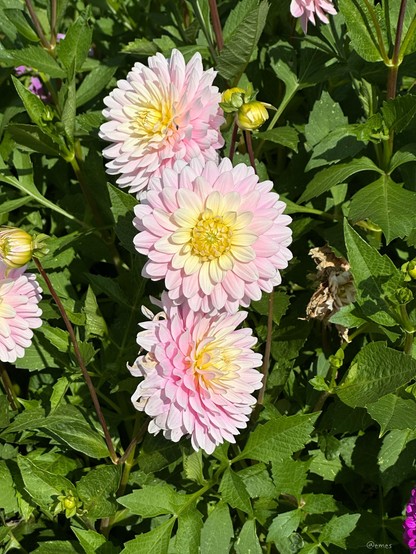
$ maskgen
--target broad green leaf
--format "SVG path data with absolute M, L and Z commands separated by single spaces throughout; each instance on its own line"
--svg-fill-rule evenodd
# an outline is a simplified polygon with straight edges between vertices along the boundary
M 101 465 L 93 469 L 83 477 L 80 480 L 77 484 L 77 491 L 81 500 L 83 501 L 83 509 L 87 510 L 87 516 L 92 519 L 96 519 L 111 516 L 115 514 L 117 510 L 117 505 L 115 496 L 119 486 L 121 477 L 121 466 L 107 465 Z
M 266 542 L 274 542 L 280 551 L 292 552 L 290 547 L 294 548 L 297 544 L 298 536 L 296 532 L 299 526 L 302 514 L 300 510 L 293 510 L 280 514 L 274 518 L 269 527 Z
M 61 376 L 56 382 L 53 386 L 53 390 L 50 398 L 51 412 L 53 412 L 59 406 L 69 387 L 69 382 L 67 377 Z
M 355 222 L 365 219 L 368 219 L 381 227 L 388 243 L 397 238 L 402 238 L 408 236 L 416 225 L 414 219 L 414 215 L 416 211 L 416 193 L 405 189 L 391 180 L 391 178 L 385 175 L 373 183 L 363 188 L 354 195 L 351 202 L 349 213 L 349 219 Z
M 201 531 L 203 524 L 203 518 L 201 513 L 193 504 L 189 509 L 180 514 L 178 521 L 178 530 L 176 536 L 175 544 L 176 552 L 179 554 L 193 554 L 199 551 Z
M 144 486 L 142 489 L 133 491 L 133 493 L 122 497 L 117 500 L 119 503 L 129 509 L 131 513 L 147 518 L 152 518 L 160 515 L 169 514 L 177 514 L 177 512 L 187 501 L 187 495 L 180 495 L 174 491 L 172 487 L 166 484 L 151 486 Z
M 373 171 L 382 174 L 384 173 L 367 157 L 363 157 L 354 159 L 347 163 L 336 165 L 325 169 L 318 172 L 307 185 L 306 189 L 297 202 L 306 202 L 328 191 L 333 187 L 344 182 L 354 174 L 364 171 Z
M 363 318 L 356 314 L 358 311 L 354 304 L 350 304 L 340 307 L 342 308 L 330 317 L 330 322 L 334 324 L 341 325 L 349 329 L 358 327 L 366 322 Z
M 290 296 L 283 292 L 279 291 L 273 294 L 273 321 L 277 326 L 286 312 L 290 304 Z M 270 295 L 268 294 L 263 294 L 261 300 L 252 302 L 252 306 L 259 314 L 267 316 L 268 315 Z
M 125 543 L 123 549 L 120 554 L 137 554 L 141 553 L 156 554 L 167 554 L 169 545 L 170 538 L 175 521 L 175 518 L 171 518 L 149 532 L 141 534 L 134 539 Z
M 273 480 L 278 494 L 288 494 L 298 498 L 306 484 L 309 465 L 307 462 L 295 461 L 291 459 L 287 459 L 280 462 L 272 464 L 272 470 Z
M 346 514 L 339 516 L 333 516 L 329 522 L 324 527 L 319 537 L 319 541 L 328 545 L 333 544 L 344 549 L 346 548 L 345 540 L 351 533 L 355 529 L 357 522 L 360 518 L 360 514 Z
M 215 507 L 206 520 L 201 531 L 201 537 L 200 554 L 227 554 L 230 550 L 230 541 L 234 534 L 233 527 L 227 504 L 223 502 L 219 502 Z
M 75 65 L 75 69 L 79 70 L 83 64 L 88 55 L 88 52 L 91 46 L 92 36 L 92 29 L 89 24 L 86 15 L 82 13 L 69 28 L 64 39 L 61 40 L 57 46 L 58 59 L 61 60 L 65 67 L 69 70 L 74 63 Z
M 390 468 L 395 465 L 400 455 L 404 450 L 409 442 L 416 440 L 416 430 L 412 429 L 403 430 L 395 429 L 386 434 L 383 439 L 383 443 L 378 456 L 378 465 L 382 473 L 383 473 Z
M 231 83 L 237 83 L 240 77 L 251 59 L 265 25 L 269 6 L 266 0 L 262 0 L 259 5 L 255 5 L 253 9 L 249 9 L 237 28 L 227 39 L 221 52 L 218 59 L 217 68 L 220 75 Z M 251 7 L 253 3 L 252 0 L 241 0 Z
M 339 0 L 338 5 L 340 11 L 344 17 L 347 25 L 348 33 L 350 37 L 352 45 L 358 55 L 368 62 L 377 62 L 383 59 L 381 54 L 373 21 L 367 6 L 365 2 L 360 0 Z
M 7 465 L 5 460 L 0 460 L 0 488 L 1 492 L 0 499 L 0 509 L 4 510 L 5 514 L 13 513 L 18 511 L 18 504 L 16 496 L 16 492 L 14 487 L 13 478 Z
M 40 46 L 32 46 L 18 50 L 0 50 L 0 61 L 4 62 L 8 67 L 12 67 L 22 65 L 29 66 L 39 72 L 45 73 L 52 78 L 65 78 L 66 74 L 65 71 L 45 49 Z
M 236 554 L 262 554 L 263 551 L 260 545 L 259 539 L 257 535 L 256 526 L 256 521 L 252 519 L 245 522 L 242 528 L 235 544 L 235 548 Z
M 69 333 L 66 331 L 57 327 L 52 327 L 44 323 L 41 328 L 37 331 L 44 335 L 45 338 L 62 353 L 68 353 L 70 344 Z
M 56 500 L 58 496 L 75 491 L 75 487 L 69 480 L 62 476 L 48 471 L 27 457 L 22 456 L 18 456 L 17 460 L 25 486 L 25 488 L 34 501 L 45 511 L 50 512 L 53 504 Z
M 229 13 L 226 21 L 223 28 L 223 37 L 225 42 L 231 39 L 232 36 L 239 31 L 240 27 L 244 22 L 244 20 L 251 12 L 257 8 L 258 4 L 258 0 L 243 0 L 238 2 L 234 8 Z
M 238 472 L 239 477 L 243 480 L 245 487 L 251 498 L 260 498 L 258 497 L 272 498 L 276 498 L 276 490 L 273 482 L 270 477 L 269 473 L 266 468 L 266 465 L 262 463 L 258 463 L 248 467 Z
M 178 459 L 182 456 L 179 448 L 177 444 L 166 440 L 164 437 L 159 435 L 155 436 L 148 434 L 143 442 L 138 458 L 139 466 L 145 473 L 153 473 L 166 467 Z
M 250 498 L 244 483 L 240 476 L 228 468 L 224 473 L 220 484 L 219 491 L 222 495 L 222 499 L 226 502 L 233 508 L 235 508 L 252 515 L 252 508 Z
M 314 428 L 313 424 L 320 414 L 301 415 L 285 416 L 270 421 L 263 425 L 259 425 L 251 434 L 243 451 L 233 460 L 248 459 L 253 459 L 266 462 L 283 460 L 290 457 L 294 452 L 303 448 L 311 439 L 311 434 Z
M 380 434 L 382 435 L 388 431 L 393 430 L 399 430 L 412 429 L 416 420 L 416 402 L 413 398 L 404 399 L 393 394 L 388 394 L 378 399 L 376 402 L 368 404 L 366 408 L 371 417 L 380 425 Z
M 49 434 L 58 438 L 75 450 L 83 453 L 90 457 L 97 459 L 109 457 L 108 450 L 101 436 L 88 425 L 85 421 L 72 419 L 67 420 L 53 414 L 47 418 L 42 426 Z
M 114 74 L 117 68 L 117 65 L 109 66 L 102 64 L 90 72 L 84 79 L 76 92 L 76 106 L 79 107 L 88 102 L 96 96 L 107 86 Z
M 338 508 L 337 503 L 331 495 L 327 494 L 321 494 L 310 493 L 302 495 L 302 503 L 300 507 L 300 510 L 308 514 L 321 514 L 335 512 Z M 341 464 L 339 464 L 340 468 L 341 470 Z
M 382 255 L 375 249 L 365 242 L 351 226 L 345 220 L 344 233 L 348 256 L 357 292 L 357 300 L 364 315 L 379 324 L 386 326 L 393 326 L 398 324 L 391 314 L 391 303 L 386 299 L 393 294 L 402 282 L 403 278 L 401 271 L 397 270 L 393 263 L 387 255 Z
M 25 197 L 21 198 L 16 198 L 16 199 L 3 202 L 0 205 L 0 214 L 7 214 L 29 203 L 31 199 L 28 197 Z
M 74 527 L 70 527 L 78 539 L 85 553 L 86 554 L 114 554 L 120 551 L 112 545 L 112 543 L 108 542 L 102 534 L 92 530 L 86 530 Z
M 79 544 L 75 541 L 49 540 L 51 541 L 39 541 L 37 546 L 33 551 L 32 549 L 32 554 L 57 554 L 59 551 L 59 554 L 79 554 Z
M 97 293 L 95 294 L 103 293 L 117 303 L 124 305 L 131 308 L 131 303 L 118 283 L 114 279 L 109 277 L 105 277 L 101 275 L 95 275 L 89 274 L 87 277 L 91 284 L 93 289 Z
M 299 139 L 297 131 L 292 127 L 287 126 L 283 127 L 279 127 L 269 130 L 262 132 L 257 133 L 255 136 L 256 138 L 268 141 L 279 144 L 297 152 L 298 148 Z
M 388 129 L 395 132 L 397 134 L 401 133 L 412 121 L 416 113 L 416 95 L 408 94 L 404 96 L 399 96 L 391 100 L 388 100 L 383 103 L 381 110 L 382 115 Z
M 389 348 L 383 342 L 374 342 L 364 346 L 353 360 L 348 372 L 336 390 L 338 397 L 346 404 L 352 407 L 364 407 L 375 402 L 383 396 L 393 392 L 410 381 L 416 374 L 416 360 L 402 352 Z
M 344 125 L 332 130 L 313 148 L 312 155 L 305 169 L 307 171 L 321 166 L 333 164 L 350 157 L 354 156 L 364 148 L 366 145 L 357 138 L 357 131 L 355 125 Z
M 311 149 L 327 137 L 330 132 L 335 130 L 340 127 L 344 126 L 348 123 L 348 119 L 344 115 L 339 103 L 334 101 L 326 91 L 323 91 L 320 99 L 316 101 L 309 115 L 309 120 L 305 127 L 305 137 L 308 145 Z
M 69 71 L 69 77 L 66 84 L 66 91 L 63 109 L 61 117 L 61 121 L 64 128 L 65 134 L 68 139 L 69 144 L 73 144 L 74 140 L 75 125 L 76 107 L 76 94 L 75 71 Z
M 44 118 L 47 109 L 41 99 L 35 94 L 26 89 L 22 84 L 16 77 L 12 76 L 13 83 L 19 96 L 23 103 L 30 117 L 35 124 L 41 127 L 45 127 L 45 122 Z
M 402 147 L 394 153 L 391 159 L 389 167 L 389 173 L 392 173 L 396 169 L 402 165 L 408 163 L 412 162 L 416 162 L 416 143 L 412 143 Z
M 121 52 L 134 54 L 138 56 L 148 57 L 154 55 L 158 52 L 158 48 L 154 43 L 143 37 L 137 38 L 133 41 L 129 42 L 127 45 L 123 45 Z
M 67 356 L 59 353 L 43 336 L 38 335 L 36 331 L 30 347 L 26 348 L 24 357 L 17 360 L 15 366 L 20 369 L 27 369 L 31 371 L 41 370 L 45 368 L 45 364 L 49 368 L 63 368 L 67 362 Z

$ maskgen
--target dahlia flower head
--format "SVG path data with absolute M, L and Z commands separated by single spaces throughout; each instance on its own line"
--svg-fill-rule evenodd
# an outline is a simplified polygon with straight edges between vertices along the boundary
M 403 538 L 404 542 L 409 549 L 411 554 L 416 554 L 416 488 L 414 488 L 411 493 L 411 497 L 406 507 L 406 518 L 403 524 L 404 532 Z
M 0 361 L 13 363 L 18 358 L 22 358 L 25 353 L 25 349 L 31 345 L 33 334 L 32 329 L 39 328 L 43 322 L 40 318 L 42 312 L 38 305 L 42 291 L 37 282 L 35 274 L 25 273 L 26 266 L 16 269 L 10 269 L 4 262 L 0 261 Z
M 223 310 L 234 314 L 240 306 L 248 306 L 252 300 L 260 300 L 263 291 L 269 292 L 282 281 L 279 270 L 285 268 L 293 255 L 287 248 L 291 242 L 290 217 L 282 214 L 286 206 L 272 190 L 272 181 L 259 182 L 253 169 L 242 163 L 234 167 L 229 159 L 225 158 L 218 164 L 212 161 L 202 162 L 196 158 L 188 164 L 179 161 L 171 168 L 166 168 L 162 176 L 160 190 L 149 190 L 146 197 L 135 209 L 134 225 L 140 232 L 133 238 L 137 252 L 149 256 L 141 275 L 156 281 L 164 278 L 169 298 L 177 304 L 187 303 L 191 310 L 212 314 Z
M 164 310 L 155 316 L 147 308 L 143 312 L 152 320 L 139 324 L 145 329 L 137 334 L 137 343 L 148 352 L 138 357 L 134 364 L 129 369 L 134 376 L 143 378 L 132 397 L 133 404 L 137 410 L 144 411 L 152 418 L 149 427 L 149 432 L 156 434 L 162 430 L 164 437 L 177 443 L 183 436 L 190 436 L 192 447 L 196 450 L 202 449 L 210 455 L 223 441 L 235 442 L 235 437 L 246 425 L 256 400 L 252 394 L 261 387 L 262 375 L 256 368 L 262 364 L 262 356 L 251 349 L 257 341 L 249 328 L 235 329 L 246 317 L 248 313 L 241 311 L 235 314 L 222 313 L 214 316 L 207 316 L 201 312 L 194 313 L 187 304 L 176 306 L 164 291 L 160 302 L 152 300 Z
M 148 59 L 148 67 L 137 62 L 124 80 L 119 80 L 115 89 L 103 100 L 107 107 L 103 112 L 108 121 L 101 126 L 99 136 L 112 144 L 103 150 L 103 156 L 110 160 L 106 165 L 108 173 L 112 175 L 121 174 L 116 181 L 118 185 L 141 198 L 145 190 L 154 183 L 158 182 L 165 168 L 171 168 L 178 159 L 188 161 L 195 157 L 205 160 L 217 160 L 217 150 L 223 146 L 224 141 L 220 132 L 220 127 L 224 120 L 219 104 L 221 97 L 217 87 L 212 85 L 216 73 L 212 68 L 204 71 L 200 54 L 196 52 L 189 62 L 185 63 L 184 57 L 178 50 L 174 49 L 169 60 L 159 53 Z
M 315 25 L 315 14 L 323 23 L 328 24 L 329 20 L 325 14 L 335 15 L 338 14 L 332 3 L 332 0 L 292 0 L 290 7 L 291 14 L 296 18 L 300 18 L 301 27 L 306 35 L 307 31 L 308 21 Z

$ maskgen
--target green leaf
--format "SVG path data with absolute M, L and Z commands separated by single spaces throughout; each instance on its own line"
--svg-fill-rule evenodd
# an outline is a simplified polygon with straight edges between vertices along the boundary
M 203 462 L 202 451 L 200 450 L 189 454 L 183 454 L 183 463 L 184 471 L 186 478 L 194 481 L 201 485 L 205 483 L 203 471 Z
M 393 392 L 410 381 L 416 374 L 416 361 L 404 353 L 388 348 L 383 342 L 375 342 L 365 345 L 353 360 L 349 369 L 341 384 L 337 387 L 336 392 L 339 398 L 346 404 L 352 407 L 365 407 L 369 404 L 376 402 L 379 398 Z
M 5 514 L 9 514 L 11 513 L 18 512 L 19 509 L 14 486 L 13 478 L 7 465 L 5 460 L 0 460 L 0 488 L 1 492 L 0 499 L 0 509 L 4 510 Z
M 277 325 L 279 324 L 281 319 L 286 312 L 290 304 L 290 296 L 285 293 L 281 291 L 276 291 L 273 296 L 273 315 L 272 315 L 274 323 Z M 253 301 L 251 305 L 259 314 L 267 316 L 269 308 L 269 294 L 263 294 L 261 300 L 257 301 Z
M 219 502 L 215 507 L 206 520 L 201 531 L 201 537 L 200 554 L 226 554 L 230 548 L 230 541 L 234 534 L 233 527 L 227 504 L 223 502 Z
M 169 545 L 170 538 L 175 521 L 175 518 L 171 518 L 149 532 L 139 535 L 134 539 L 125 543 L 123 549 L 120 554 L 136 554 L 140 553 L 159 554 L 167 554 Z
M 50 398 L 51 412 L 57 409 L 66 393 L 69 387 L 69 382 L 66 376 L 61 376 L 56 382 L 53 386 L 53 390 Z
M 21 65 L 29 66 L 39 72 L 45 73 L 52 78 L 65 78 L 66 74 L 64 70 L 46 50 L 40 46 L 30 46 L 30 47 L 17 50 L 0 50 L 0 60 L 9 67 Z
M 73 144 L 74 142 L 75 123 L 76 111 L 76 94 L 75 75 L 74 71 L 70 73 L 70 78 L 68 78 L 66 85 L 66 92 L 65 96 L 64 105 L 61 117 L 61 121 L 64 128 L 65 134 L 68 139 L 69 144 Z
M 31 170 L 30 158 L 24 154 L 17 151 L 14 152 L 15 160 L 15 164 L 19 163 L 16 168 L 18 172 L 21 171 L 26 174 L 26 178 L 24 181 L 20 180 L 13 176 L 8 168 L 0 158 L 0 181 L 4 182 L 16 188 L 32 198 L 44 206 L 57 212 L 71 220 L 76 218 L 52 202 L 46 199 L 38 190 L 33 182 L 32 178 L 27 173 L 29 169 Z
M 394 153 L 390 161 L 389 169 L 389 173 L 392 173 L 396 169 L 402 165 L 408 163 L 412 162 L 416 162 L 416 143 L 412 143 L 402 147 Z
M 374 171 L 383 175 L 383 173 L 369 158 L 363 157 L 354 159 L 347 163 L 343 164 L 339 164 L 322 170 L 316 174 L 308 184 L 304 192 L 299 199 L 298 202 L 306 202 L 328 191 L 335 186 L 345 182 L 348 178 L 357 173 L 364 171 Z
M 292 127 L 286 126 L 284 127 L 279 127 L 269 130 L 262 132 L 256 133 L 255 138 L 264 140 L 279 144 L 288 148 L 296 152 L 298 151 L 298 147 L 299 139 L 297 131 Z
M 329 522 L 324 527 L 319 537 L 319 541 L 328 545 L 333 544 L 344 549 L 346 548 L 345 540 L 351 533 L 355 529 L 357 522 L 360 518 L 360 514 L 346 514 L 339 516 L 333 516 Z
M 148 434 L 143 442 L 139 455 L 138 460 L 140 468 L 146 473 L 153 473 L 166 467 L 180 458 L 181 458 L 181 453 L 177 444 L 166 440 L 165 438 L 159 435 L 155 436 Z
M 117 65 L 109 66 L 102 64 L 91 71 L 84 79 L 76 92 L 76 106 L 79 107 L 93 99 L 96 96 L 107 86 L 114 74 L 117 68 Z
M 135 40 L 130 42 L 122 47 L 122 52 L 135 54 L 139 56 L 148 57 L 154 55 L 158 52 L 157 46 L 152 42 L 145 38 L 136 38 Z
M 37 331 L 44 335 L 47 340 L 61 352 L 68 353 L 70 344 L 69 333 L 66 331 L 57 327 L 52 327 L 44 323 L 41 328 Z
M 182 513 L 181 514 L 178 519 L 178 531 L 177 531 L 175 544 L 176 552 L 182 554 L 193 554 L 199 551 L 201 530 L 203 525 L 202 519 L 202 514 L 196 508 L 194 504 L 187 510 Z
M 117 500 L 119 503 L 129 509 L 131 513 L 147 518 L 152 518 L 160 515 L 171 514 L 176 514 L 180 507 L 188 501 L 187 496 L 177 494 L 170 485 L 166 484 L 151 486 L 144 486 L 142 489 L 133 491 L 133 493 L 122 497 Z
M 9 21 L 14 25 L 16 29 L 23 37 L 32 42 L 39 42 L 39 38 L 36 32 L 31 25 L 25 15 L 26 15 L 22 10 L 18 9 L 4 9 L 3 12 Z
M 87 291 L 83 310 L 86 318 L 85 329 L 87 338 L 94 336 L 102 338 L 108 336 L 108 331 L 106 323 L 100 312 L 96 297 L 90 285 Z
M 354 304 L 349 304 L 340 308 L 340 310 L 335 313 L 331 316 L 329 321 L 334 324 L 341 325 L 349 329 L 358 327 L 364 323 L 366 323 L 364 319 L 354 312 L 359 312 Z
M 118 549 L 113 546 L 112 543 L 108 542 L 103 535 L 92 530 L 87 530 L 81 529 L 74 527 L 70 527 L 78 539 L 85 553 L 86 554 L 110 554 L 117 553 Z
M 393 99 L 385 101 L 381 109 L 384 121 L 390 131 L 393 131 L 397 134 L 401 133 L 412 121 L 416 113 L 416 95 L 407 94 L 404 96 L 399 96 Z
M 46 429 L 52 436 L 56 436 L 66 444 L 75 450 L 83 453 L 90 457 L 97 459 L 109 457 L 108 450 L 102 438 L 97 431 L 92 430 L 88 424 L 84 420 L 64 419 L 54 414 L 45 419 L 45 424 L 41 426 Z
M 115 514 L 117 510 L 116 495 L 120 482 L 121 476 L 121 466 L 107 465 L 103 465 L 94 468 L 77 482 L 77 490 L 80 498 L 83 502 L 83 509 L 87 510 L 87 514 L 89 518 L 94 519 L 109 517 Z
M 75 491 L 75 487 L 69 480 L 62 476 L 48 471 L 27 457 L 18 455 L 17 461 L 27 492 L 40 507 L 47 512 L 50 512 L 53 502 L 55 502 L 58 496 Z
M 304 447 L 311 439 L 311 433 L 314 429 L 313 425 L 320 414 L 301 415 L 287 416 L 282 416 L 278 419 L 272 420 L 263 425 L 259 425 L 251 434 L 243 451 L 233 460 L 248 459 L 253 459 L 266 462 L 273 461 L 278 462 L 290 457 L 294 452 Z
M 229 468 L 224 473 L 220 484 L 219 491 L 222 495 L 222 499 L 232 507 L 251 515 L 253 514 L 250 498 L 244 483 L 240 476 L 235 473 Z
M 268 498 L 276 498 L 276 490 L 273 482 L 270 477 L 265 464 L 261 463 L 256 464 L 248 467 L 238 472 L 239 476 L 243 481 L 248 493 L 251 498 L 257 498 L 261 497 Z
M 345 220 L 344 225 L 344 233 L 348 256 L 357 292 L 357 300 L 364 315 L 379 324 L 386 326 L 393 326 L 398 324 L 391 314 L 391 304 L 386 298 L 393 295 L 403 278 L 401 271 L 397 270 L 393 263 L 387 255 L 382 255 L 362 239 Z
M 369 62 L 375 62 L 383 60 L 372 20 L 367 6 L 365 2 L 360 0 L 339 0 L 338 4 L 339 8 L 345 19 L 352 45 L 357 54 L 365 60 Z
M 235 544 L 235 548 L 236 554 L 262 554 L 263 551 L 260 545 L 256 530 L 256 525 L 255 520 L 252 519 L 245 522 L 242 528 Z
M 347 124 L 349 120 L 344 115 L 339 103 L 335 102 L 327 92 L 323 91 L 320 99 L 315 102 L 311 112 L 310 113 L 308 122 L 305 126 L 305 137 L 308 145 L 311 149 L 327 137 L 330 132 Z
M 307 514 L 321 514 L 335 512 L 338 508 L 337 503 L 331 495 L 325 494 L 318 494 L 311 493 L 307 494 L 302 494 L 302 500 L 301 511 Z M 338 458 L 339 469 L 341 469 L 341 463 Z M 336 476 L 333 474 L 331 480 Z
M 88 19 L 86 15 L 82 13 L 69 28 L 64 39 L 61 40 L 57 46 L 58 57 L 68 70 L 75 64 L 75 69 L 79 71 L 88 55 L 89 50 L 91 46 L 92 36 L 92 29 L 88 23 Z
M 247 11 L 238 26 L 226 41 L 218 59 L 217 68 L 220 75 L 225 79 L 236 84 L 243 73 L 253 54 L 265 25 L 269 6 L 267 0 L 262 0 L 259 5 L 253 6 L 252 0 L 241 0 L 247 7 Z
M 378 465 L 382 474 L 390 468 L 394 466 L 398 460 L 400 455 L 405 449 L 409 442 L 416 440 L 416 430 L 412 429 L 408 429 L 404 430 L 394 429 L 385 436 L 378 456 Z
M 51 540 L 53 541 L 39 541 L 38 545 L 33 551 L 32 549 L 32 554 L 55 554 L 59 551 L 59 554 L 79 554 L 79 548 L 78 544 L 74 541 Z
M 46 109 L 45 105 L 42 101 L 37 95 L 32 93 L 22 85 L 22 84 L 16 77 L 12 76 L 13 83 L 19 96 L 21 99 L 30 117 L 34 123 L 41 127 L 45 126 L 44 117 L 46 113 Z
M 366 408 L 371 417 L 380 425 L 380 434 L 382 435 L 391 430 L 399 430 L 412 429 L 416 420 L 416 403 L 414 399 L 404 399 L 393 394 L 388 394 L 378 399 L 376 402 L 368 404 Z
M 51 138 L 40 130 L 37 126 L 22 124 L 7 125 L 7 130 L 15 141 L 20 145 L 24 146 L 31 151 L 39 152 L 53 157 L 59 157 L 61 154 L 59 147 Z
M 385 175 L 373 183 L 363 188 L 354 195 L 351 202 L 349 213 L 349 218 L 354 222 L 367 219 L 380 226 L 386 236 L 387 244 L 396 238 L 402 238 L 408 236 L 415 226 L 414 217 L 416 210 L 416 193 L 402 188 L 401 186 L 393 182 L 389 176 Z
M 292 510 L 281 514 L 274 518 L 269 527 L 266 542 L 274 542 L 280 551 L 284 552 L 285 550 L 291 552 L 294 546 L 296 546 L 296 540 L 297 536 L 296 531 L 298 529 L 302 515 L 300 510 Z
M 309 464 L 306 462 L 295 461 L 291 459 L 287 459 L 277 463 L 273 463 L 272 468 L 273 480 L 276 487 L 277 494 L 288 494 L 298 498 L 306 484 Z

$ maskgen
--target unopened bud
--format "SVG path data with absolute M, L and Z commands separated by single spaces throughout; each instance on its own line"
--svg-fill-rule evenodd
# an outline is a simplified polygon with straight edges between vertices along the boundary
M 4 262 L 9 268 L 18 268 L 24 266 L 31 260 L 33 252 L 33 239 L 26 231 L 16 228 L 2 228 L 0 231 L 0 260 Z
M 225 113 L 231 113 L 236 111 L 242 106 L 245 101 L 246 90 L 238 87 L 234 87 L 224 91 L 222 94 L 222 100 L 220 104 Z
M 416 259 L 414 259 L 410 261 L 404 264 L 403 263 L 402 270 L 405 274 L 406 273 L 409 278 L 404 280 L 407 280 L 416 279 Z
M 398 303 L 398 304 L 403 305 L 407 304 L 413 300 L 413 295 L 412 291 L 407 288 L 403 287 L 400 287 L 396 290 L 395 295 L 396 299 Z
M 261 126 L 269 117 L 265 104 L 259 101 L 253 101 L 242 105 L 239 109 L 237 113 L 237 122 L 239 127 L 244 130 L 254 130 Z

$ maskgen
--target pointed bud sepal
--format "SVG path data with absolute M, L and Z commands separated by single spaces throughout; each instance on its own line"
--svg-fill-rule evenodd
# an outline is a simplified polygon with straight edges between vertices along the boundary
M 19 268 L 24 266 L 29 263 L 35 253 L 38 257 L 47 253 L 48 249 L 46 248 L 45 241 L 48 237 L 44 234 L 40 234 L 34 237 L 22 229 L 9 227 L 0 227 L 0 259 L 10 268 Z
M 272 107 L 268 104 L 258 101 L 253 101 L 248 103 L 243 104 L 239 109 L 237 113 L 237 123 L 240 128 L 244 130 L 248 130 L 252 131 L 258 129 L 269 117 L 266 107 Z

